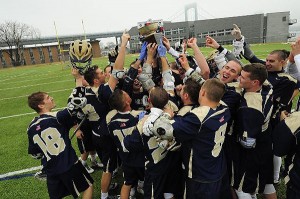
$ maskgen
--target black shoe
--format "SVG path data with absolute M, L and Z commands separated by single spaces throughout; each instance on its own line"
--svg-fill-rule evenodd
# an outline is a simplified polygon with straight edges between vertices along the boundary
M 109 190 L 114 190 L 118 188 L 118 183 L 111 183 L 109 186 Z

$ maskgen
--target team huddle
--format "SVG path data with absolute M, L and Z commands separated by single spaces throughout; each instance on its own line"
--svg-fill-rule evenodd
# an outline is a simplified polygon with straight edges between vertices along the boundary
M 33 93 L 28 98 L 28 105 L 39 114 L 30 124 L 27 131 L 29 142 L 28 153 L 36 159 L 40 159 L 47 177 L 47 185 L 50 198 L 62 198 L 70 194 L 76 199 L 82 191 L 82 198 L 92 198 L 94 181 L 90 175 L 93 170 L 87 164 L 87 158 L 90 153 L 93 168 L 102 167 L 103 171 L 101 178 L 101 198 L 115 198 L 107 193 L 116 185 L 111 183 L 114 172 L 121 166 L 124 180 L 119 198 L 134 198 L 137 190 L 144 198 L 167 199 L 175 198 L 202 199 L 255 199 L 257 194 L 262 194 L 266 198 L 277 198 L 275 186 L 283 177 L 286 184 L 286 198 L 293 199 L 300 198 L 300 134 L 300 124 L 299 101 L 294 111 L 292 107 L 293 98 L 298 95 L 300 87 L 300 37 L 291 47 L 291 51 L 275 50 L 268 55 L 265 61 L 258 59 L 250 47 L 238 26 L 234 24 L 232 33 L 234 37 L 232 53 L 210 36 L 206 36 L 206 46 L 213 48 L 213 51 L 206 59 L 198 47 L 196 38 L 185 39 L 175 44 L 175 48 L 171 47 L 170 41 L 164 36 L 157 41 L 144 39 L 139 56 L 125 73 L 124 69 L 126 46 L 131 37 L 127 32 L 123 33 L 120 46 L 109 54 L 110 65 L 101 70 L 97 65 L 91 65 L 92 57 L 92 48 L 89 42 L 78 40 L 71 43 L 69 53 L 76 85 L 69 97 L 66 108 L 57 112 L 51 112 L 55 105 L 53 98 L 44 92 Z M 69 130 L 74 126 L 81 156 L 79 160 L 71 144 Z M 169 62 L 165 56 L 170 53 L 177 61 Z M 189 55 L 186 51 L 187 47 L 191 48 L 194 55 Z M 240 58 L 248 60 L 250 64 L 243 65 Z M 96 159 L 96 154 L 100 157 L 101 165 Z M 281 156 L 285 157 L 283 167 Z

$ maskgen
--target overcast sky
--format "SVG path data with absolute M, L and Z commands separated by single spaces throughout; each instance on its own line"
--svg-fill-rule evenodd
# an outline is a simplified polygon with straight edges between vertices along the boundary
M 286 1 L 280 0 L 250 0 L 246 1 L 234 0 L 215 1 L 211 0 L 152 0 L 148 1 L 128 0 L 35 0 L 7 0 L 1 1 L 0 10 L 0 23 L 7 21 L 16 21 L 30 25 L 36 28 L 41 32 L 41 36 L 55 36 L 54 20 L 55 21 L 57 29 L 59 35 L 79 34 L 83 34 L 82 20 L 83 20 L 86 33 L 92 33 L 112 31 L 117 31 L 127 29 L 137 25 L 137 22 L 145 21 L 150 18 L 153 19 L 161 19 L 175 22 L 180 21 L 184 21 L 184 5 L 191 3 L 196 2 L 198 7 L 199 19 L 203 19 L 218 18 L 236 16 L 285 11 L 290 11 L 291 18 L 299 20 L 297 26 L 300 26 L 300 0 L 290 0 Z

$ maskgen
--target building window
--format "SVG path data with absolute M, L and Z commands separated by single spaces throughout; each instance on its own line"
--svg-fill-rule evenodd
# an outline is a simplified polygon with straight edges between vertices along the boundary
M 6 63 L 1 50 L 0 51 L 0 57 L 3 68 L 5 65 L 6 67 Z
M 208 32 L 204 32 L 203 34 L 202 32 L 202 36 L 204 39 L 207 35 L 208 37 Z
M 38 49 L 40 58 L 41 62 L 41 63 L 45 63 L 45 60 L 43 51 L 41 47 L 39 48 Z
M 179 34 L 182 34 L 186 32 L 185 28 L 179 28 Z
M 171 31 L 169 30 L 167 31 L 166 29 L 165 34 L 166 35 L 171 35 Z
M 283 18 L 282 16 L 282 20 L 284 23 L 287 19 L 287 17 L 285 15 Z
M 48 46 L 47 49 L 48 49 L 49 59 L 51 63 L 53 62 L 53 58 L 52 53 L 50 46 Z
M 211 31 L 210 30 L 209 35 L 212 37 L 216 36 L 216 31 Z
M 34 66 L 35 62 L 35 61 L 32 48 L 30 48 L 29 51 L 31 61 L 31 65 L 32 63 Z
M 178 34 L 178 29 L 174 29 L 176 30 L 172 30 L 172 36 L 174 34 Z
M 58 59 L 59 61 L 63 61 L 62 58 L 62 54 L 61 54 L 59 46 L 56 46 L 56 47 L 58 54 Z
M 26 61 L 24 57 L 24 48 L 23 50 L 22 48 L 20 53 L 22 65 L 26 65 Z

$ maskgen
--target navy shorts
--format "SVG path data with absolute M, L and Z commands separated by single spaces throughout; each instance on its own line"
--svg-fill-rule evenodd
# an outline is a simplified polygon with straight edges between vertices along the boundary
M 79 150 L 81 154 L 86 153 L 84 152 L 94 151 L 95 149 L 93 142 L 92 135 L 92 130 L 87 122 L 84 122 L 80 129 L 82 131 L 84 135 L 82 139 L 78 139 L 77 137 L 77 142 Z
M 172 151 L 168 152 L 168 155 L 171 156 L 171 161 L 170 165 L 173 165 L 169 167 L 167 175 L 167 180 L 165 186 L 165 193 L 173 193 L 175 198 L 178 199 L 183 198 L 184 186 L 184 181 L 182 164 L 182 160 L 181 151 Z
M 194 198 L 201 199 L 231 199 L 231 195 L 227 176 L 224 176 L 223 178 L 218 181 L 209 183 L 204 183 L 193 180 L 189 178 L 186 181 L 186 191 L 185 195 L 186 195 L 185 199 L 196 199 Z
M 103 168 L 103 172 L 108 172 L 112 173 L 118 166 L 118 157 L 117 148 L 113 140 L 110 136 L 97 136 L 93 134 L 93 140 L 96 151 L 100 159 L 104 166 Z
M 138 181 L 138 180 L 143 181 L 144 181 L 144 176 L 145 168 L 143 167 L 134 167 L 128 166 L 124 164 L 122 166 L 124 179 L 124 183 L 125 185 L 129 185 L 133 186 L 137 185 Z
M 286 192 L 286 198 L 289 199 L 300 199 L 300 190 L 298 190 L 290 184 L 288 182 Z
M 55 199 L 62 198 L 66 196 L 71 195 L 75 198 L 77 198 L 80 194 L 80 192 L 82 192 L 89 188 L 93 183 L 94 182 L 91 176 L 90 175 L 83 166 L 79 160 L 78 162 L 71 167 L 67 172 L 60 174 L 52 176 L 47 175 L 47 184 L 49 195 L 51 199 Z
M 257 139 L 255 148 L 251 149 L 246 149 L 241 147 L 240 152 L 241 152 L 239 164 L 237 166 L 237 172 L 235 173 L 234 188 L 237 190 L 241 190 L 246 193 L 254 193 L 258 187 L 258 192 L 261 193 L 263 192 L 266 184 L 273 184 L 274 173 L 273 170 L 273 157 L 272 144 L 272 140 L 268 138 L 270 135 L 267 133 L 263 133 L 259 136 L 265 140 L 261 142 Z
M 144 199 L 153 199 L 151 198 L 160 199 L 164 199 L 164 197 L 163 193 L 165 193 L 165 187 L 167 180 L 167 174 L 157 175 L 152 175 L 145 171 L 144 191 Z

